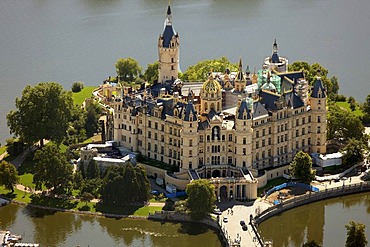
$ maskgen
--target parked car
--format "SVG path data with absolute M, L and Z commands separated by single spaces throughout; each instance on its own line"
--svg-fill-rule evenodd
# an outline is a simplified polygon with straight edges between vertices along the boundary
M 160 192 L 157 190 L 152 190 L 151 189 L 150 194 L 155 195 L 160 195 Z
M 241 226 L 244 226 L 245 225 L 245 221 L 243 220 L 241 220 L 240 223 Z
M 219 208 L 215 208 L 213 212 L 213 213 L 217 215 L 221 215 L 222 213 Z
M 226 216 L 223 217 L 223 222 L 226 223 L 228 222 L 228 217 Z

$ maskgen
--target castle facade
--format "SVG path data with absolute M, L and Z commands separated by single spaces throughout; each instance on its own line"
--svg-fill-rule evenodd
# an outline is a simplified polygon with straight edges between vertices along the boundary
M 248 66 L 244 72 L 241 58 L 237 73 L 223 72 L 211 72 L 207 80 L 203 83 L 196 82 L 192 83 L 184 82 L 178 79 L 180 42 L 179 35 L 173 28 L 171 7 L 168 6 L 163 33 L 158 37 L 159 67 L 158 82 L 149 88 L 136 91 L 122 89 L 120 95 L 114 100 L 114 139 L 119 145 L 149 158 L 178 167 L 179 172 L 165 175 L 166 182 L 173 183 L 180 189 L 184 189 L 187 183 L 200 178 L 207 178 L 216 186 L 216 194 L 220 200 L 229 198 L 242 199 L 255 199 L 257 195 L 257 186 L 261 186 L 268 180 L 288 172 L 288 165 L 298 151 L 302 150 L 309 153 L 326 153 L 326 91 L 319 76 L 313 86 L 309 86 L 302 71 L 288 72 L 288 59 L 279 56 L 276 40 L 273 45 L 272 55 L 265 58 L 261 70 L 251 74 Z

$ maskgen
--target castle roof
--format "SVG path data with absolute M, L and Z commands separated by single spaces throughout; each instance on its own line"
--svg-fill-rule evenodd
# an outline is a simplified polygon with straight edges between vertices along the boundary
M 216 80 L 213 77 L 212 72 L 207 80 L 205 81 L 202 87 L 205 92 L 210 93 L 217 93 L 222 89 L 220 83 Z
M 326 92 L 324 91 L 326 91 L 323 85 L 322 81 L 320 77 L 317 77 L 315 82 L 314 85 L 312 92 L 311 97 L 316 98 L 325 98 L 326 96 Z

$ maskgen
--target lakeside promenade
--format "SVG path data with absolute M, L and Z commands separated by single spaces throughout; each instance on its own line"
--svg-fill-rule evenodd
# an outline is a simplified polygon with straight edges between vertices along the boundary
M 243 203 L 232 200 L 228 202 L 217 203 L 222 212 L 218 221 L 221 229 L 228 242 L 228 246 L 252 247 L 273 246 L 273 240 L 265 240 L 259 241 L 260 236 L 258 236 L 258 224 L 275 215 L 293 208 L 317 201 L 345 195 L 370 191 L 370 182 L 365 182 L 361 179 L 363 172 L 359 175 L 350 177 L 345 180 L 341 180 L 337 182 L 331 181 L 320 182 L 314 181 L 310 184 L 320 189 L 320 192 L 314 192 L 299 196 L 295 196 L 280 203 L 282 204 L 274 205 L 264 198 L 259 198 L 252 203 Z M 239 221 L 244 220 L 248 227 L 247 231 L 243 231 Z M 255 231 L 250 224 L 250 215 L 252 215 L 254 224 L 256 227 Z M 224 217 L 228 217 L 228 223 L 223 222 Z M 272 241 L 272 245 L 267 245 L 268 241 Z

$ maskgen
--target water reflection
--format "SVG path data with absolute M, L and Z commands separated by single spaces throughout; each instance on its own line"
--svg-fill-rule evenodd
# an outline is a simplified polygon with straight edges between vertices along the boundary
M 344 244 L 345 238 L 345 230 L 344 225 L 351 220 L 362 222 L 370 228 L 370 224 L 369 217 L 365 217 L 366 214 L 370 214 L 370 194 L 366 193 L 336 198 L 314 203 L 293 209 L 270 219 L 260 224 L 259 229 L 265 239 L 272 239 L 275 246 L 300 246 L 305 242 L 309 240 L 314 240 L 323 246 L 340 246 Z M 370 229 L 366 229 L 368 233 Z
M 44 210 L 28 207 L 23 210 L 25 215 L 29 216 L 34 227 L 34 241 L 40 243 L 45 243 L 42 245 L 47 246 L 54 247 L 60 246 L 60 243 L 64 243 L 71 234 L 80 230 L 82 225 L 82 221 L 80 216 L 68 213 L 57 212 L 49 210 Z
M 6 206 L 2 207 L 3 210 L 1 211 L 0 224 L 0 230 L 9 229 L 14 223 L 16 219 L 16 217 L 18 213 L 19 207 L 11 207 Z

